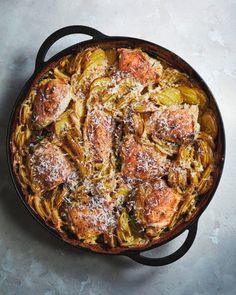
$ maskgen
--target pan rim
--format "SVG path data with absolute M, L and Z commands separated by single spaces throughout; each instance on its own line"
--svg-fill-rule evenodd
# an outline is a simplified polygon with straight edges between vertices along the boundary
M 7 131 L 6 146 L 8 166 L 13 184 L 17 193 L 24 205 L 37 222 L 41 224 L 45 228 L 54 236 L 63 242 L 79 249 L 89 250 L 91 252 L 100 254 L 125 255 L 130 255 L 139 253 L 153 249 L 163 245 L 174 239 L 192 226 L 199 219 L 210 203 L 218 187 L 223 171 L 225 159 L 225 134 L 223 120 L 216 100 L 211 91 L 206 83 L 194 68 L 183 59 L 173 52 L 157 44 L 141 39 L 129 37 L 115 36 L 106 36 L 77 43 L 64 49 L 53 56 L 47 61 L 43 63 L 40 67 L 36 67 L 33 73 L 22 88 L 13 106 L 9 119 Z M 159 239 L 154 243 L 145 247 L 139 248 L 131 248 L 117 247 L 118 251 L 114 252 L 110 252 L 106 250 L 102 251 L 97 251 L 88 247 L 84 247 L 80 245 L 74 245 L 62 239 L 56 231 L 45 223 L 31 208 L 26 201 L 19 183 L 13 170 L 12 163 L 11 139 L 12 131 L 15 121 L 14 115 L 16 114 L 18 108 L 21 104 L 30 87 L 34 84 L 38 76 L 55 62 L 64 56 L 73 53 L 73 50 L 83 49 L 87 47 L 94 46 L 94 44 L 101 45 L 107 42 L 127 42 L 133 44 L 133 48 L 136 44 L 134 43 L 149 45 L 156 48 L 156 50 L 161 49 L 183 63 L 186 67 L 190 69 L 193 74 L 194 78 L 204 86 L 204 90 L 207 90 L 208 97 L 210 95 L 218 114 L 218 122 L 220 126 L 222 143 L 221 150 L 221 158 L 218 165 L 219 171 L 213 187 L 208 194 L 207 201 L 201 209 L 194 213 L 190 220 L 186 222 L 178 224 L 174 229 L 176 232 L 169 231 L 168 233 L 164 235 L 164 239 Z M 180 226 L 181 230 L 175 230 Z

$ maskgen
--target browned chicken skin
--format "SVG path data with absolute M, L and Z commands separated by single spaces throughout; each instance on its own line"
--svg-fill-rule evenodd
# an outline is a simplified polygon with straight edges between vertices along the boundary
M 40 143 L 35 147 L 33 154 L 29 156 L 28 160 L 28 164 L 32 181 L 36 183 L 44 190 L 50 190 L 62 183 L 66 181 L 68 177 L 74 173 L 74 170 L 68 159 L 66 158 L 60 148 L 47 141 L 44 142 Z
M 193 105 L 189 107 L 190 106 L 179 106 L 163 107 L 152 115 L 148 121 L 147 125 L 147 129 L 148 133 L 155 135 L 156 137 L 180 144 L 189 142 L 194 139 L 197 132 L 198 126 L 197 120 L 198 118 L 198 107 Z
M 168 161 L 165 156 L 156 151 L 153 146 L 142 145 L 136 142 L 134 138 L 131 136 L 126 138 L 123 145 L 121 149 L 122 165 L 122 175 L 131 178 L 135 178 L 145 180 L 158 177 L 166 174 L 168 169 Z
M 162 72 L 162 67 L 160 64 L 156 64 L 156 67 L 153 59 L 152 59 L 147 55 L 139 49 L 137 49 L 133 50 L 123 48 L 118 50 L 119 54 L 119 69 L 122 71 L 129 72 L 143 84 L 145 85 L 151 83 L 155 83 L 159 81 L 159 78 Z
M 46 84 L 42 85 L 37 92 L 37 94 L 33 103 L 33 117 L 34 125 L 39 129 L 43 128 L 55 121 L 65 110 L 69 104 L 72 97 L 69 84 L 68 84 L 62 80 L 58 79 L 52 79 L 54 80 L 49 80 Z
M 159 180 L 153 184 L 148 184 L 144 191 L 139 191 L 136 197 L 136 204 L 138 215 L 138 219 L 142 222 L 145 227 L 156 227 L 158 230 L 169 225 L 171 221 L 173 216 L 177 210 L 181 197 L 175 190 L 167 186 L 163 180 Z
M 95 163 L 100 163 L 108 161 L 111 153 L 112 147 L 112 135 L 114 126 L 111 117 L 103 111 L 99 110 L 94 110 L 87 114 L 85 124 L 85 128 L 84 137 L 85 145 L 89 151 L 92 158 Z
M 80 238 L 93 236 L 108 232 L 115 224 L 115 219 L 112 213 L 112 209 L 111 204 L 101 197 L 99 198 L 92 198 L 88 204 L 80 205 L 69 208 L 69 216 L 71 220 L 73 225 L 75 228 L 77 233 Z

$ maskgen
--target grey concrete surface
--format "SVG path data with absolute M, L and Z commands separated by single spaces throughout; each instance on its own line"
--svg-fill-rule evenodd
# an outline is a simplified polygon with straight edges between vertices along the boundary
M 0 0 L 0 7 L 0 171 L 0 295 L 54 295 L 63 294 L 106 295 L 110 294 L 185 295 L 236 295 L 236 179 L 236 58 L 236 0 L 230 0 L 164 0 L 142 0 L 130 1 L 94 0 L 86 1 L 78 0 L 62 1 Z M 200 219 L 197 239 L 188 253 L 180 260 L 170 265 L 158 268 L 152 268 L 140 265 L 124 257 L 108 257 L 85 253 L 65 245 L 52 237 L 32 219 L 19 200 L 9 177 L 5 152 L 5 138 L 8 118 L 16 97 L 24 83 L 33 71 L 35 58 L 38 48 L 47 36 L 58 28 L 73 24 L 82 24 L 94 27 L 109 35 L 121 35 L 138 37 L 155 42 L 177 53 L 193 66 L 207 82 L 216 97 L 224 119 L 227 141 L 227 153 L 224 173 L 219 187 L 212 202 Z M 52 47 L 51 55 L 66 46 L 87 38 L 86 36 L 72 36 L 64 39 Z M 152 252 L 153 256 L 168 254 L 179 246 L 184 238 L 183 236 L 169 244 Z

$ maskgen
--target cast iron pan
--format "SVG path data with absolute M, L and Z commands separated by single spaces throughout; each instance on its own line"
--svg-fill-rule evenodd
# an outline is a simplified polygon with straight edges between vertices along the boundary
M 112 254 L 128 256 L 135 261 L 145 265 L 156 266 L 160 266 L 169 264 L 181 258 L 189 250 L 195 239 L 197 231 L 198 219 L 211 201 L 219 183 L 223 169 L 225 153 L 225 137 L 222 119 L 216 102 L 210 90 L 204 81 L 192 67 L 177 55 L 162 47 L 153 43 L 141 39 L 126 37 L 112 37 L 105 35 L 97 30 L 86 26 L 81 26 L 70 26 L 60 29 L 49 36 L 44 42 L 40 48 L 37 55 L 34 73 L 26 83 L 19 95 L 14 106 L 10 117 L 7 136 L 7 154 L 10 173 L 17 192 L 25 206 L 36 220 L 53 235 L 61 240 L 59 234 L 44 223 L 40 218 L 30 207 L 26 202 L 20 186 L 14 174 L 12 163 L 10 147 L 11 134 L 13 129 L 18 108 L 26 96 L 33 81 L 37 79 L 37 75 L 45 69 L 51 64 L 66 55 L 87 47 L 99 45 L 104 48 L 119 47 L 139 47 L 150 55 L 155 56 L 181 71 L 186 73 L 198 82 L 207 95 L 218 121 L 219 129 L 217 140 L 217 154 L 219 155 L 218 164 L 215 173 L 214 183 L 211 190 L 202 198 L 195 213 L 189 221 L 180 223 L 172 230 L 158 240 L 156 244 L 150 247 L 136 250 L 126 250 L 122 252 Z M 173 253 L 167 256 L 159 258 L 149 258 L 140 253 L 160 246 L 172 240 L 185 231 L 186 229 L 188 232 L 186 239 L 180 248 Z M 45 57 L 49 49 L 56 41 L 65 36 L 71 34 L 85 34 L 93 37 L 90 40 L 78 43 L 58 53 L 47 61 L 45 61 Z

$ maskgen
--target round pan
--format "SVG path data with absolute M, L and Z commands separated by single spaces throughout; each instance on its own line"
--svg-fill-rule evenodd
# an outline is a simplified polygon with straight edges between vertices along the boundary
M 32 84 L 36 81 L 38 76 L 48 69 L 52 64 L 64 56 L 85 48 L 98 45 L 104 48 L 127 47 L 138 47 L 152 56 L 156 57 L 182 72 L 184 72 L 192 78 L 197 81 L 206 94 L 217 118 L 219 130 L 218 135 L 216 140 L 217 144 L 217 154 L 219 155 L 218 164 L 215 173 L 214 183 L 212 187 L 200 201 L 197 208 L 192 216 L 190 220 L 181 222 L 157 241 L 148 247 L 136 249 L 120 249 L 114 252 L 105 251 L 99 254 L 113 254 L 127 256 L 139 263 L 152 266 L 160 266 L 169 264 L 181 258 L 190 248 L 193 243 L 196 236 L 198 220 L 200 216 L 206 208 L 212 199 L 217 188 L 222 174 L 225 155 L 225 137 L 224 128 L 220 112 L 215 99 L 209 88 L 200 76 L 188 63 L 172 52 L 158 45 L 141 39 L 126 37 L 112 37 L 105 35 L 97 30 L 86 26 L 78 26 L 65 27 L 51 34 L 44 42 L 40 48 L 37 55 L 34 72 L 21 91 L 16 101 L 11 114 L 8 127 L 7 138 L 7 155 L 10 173 L 17 192 L 25 206 L 34 218 L 54 236 L 62 240 L 58 233 L 46 224 L 31 208 L 25 200 L 23 193 L 14 173 L 12 164 L 11 151 L 11 136 L 15 123 L 19 107 L 26 96 Z M 149 258 L 140 253 L 160 246 L 174 239 L 186 230 L 188 231 L 187 237 L 181 247 L 173 253 L 167 256 L 159 258 Z M 93 37 L 90 40 L 78 43 L 62 51 L 55 55 L 46 62 L 45 57 L 50 47 L 59 39 L 70 34 L 85 34 Z M 96 249 L 88 249 L 80 247 L 82 249 L 91 250 L 95 253 Z

